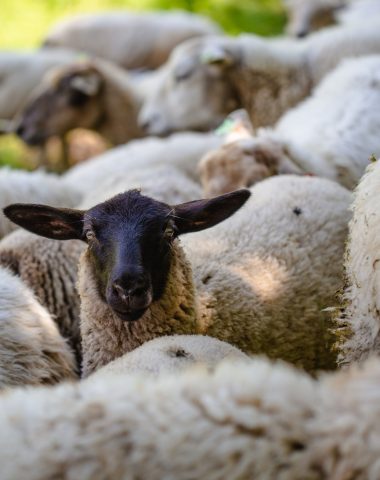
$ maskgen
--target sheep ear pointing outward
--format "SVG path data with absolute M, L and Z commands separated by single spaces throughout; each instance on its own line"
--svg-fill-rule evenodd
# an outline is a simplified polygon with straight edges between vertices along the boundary
M 64 208 L 56 208 L 44 205 L 28 204 L 12 204 L 4 209 L 5 216 L 18 225 L 29 231 L 38 235 L 53 239 L 61 240 L 78 239 L 83 239 L 83 223 L 84 211 Z
M 95 96 L 99 91 L 101 84 L 101 80 L 99 75 L 95 72 L 85 75 L 77 75 L 73 77 L 70 84 L 73 89 L 78 91 L 88 96 Z
M 221 222 L 231 216 L 240 208 L 241 208 L 251 195 L 250 191 L 246 189 L 242 189 L 213 198 L 198 200 L 176 205 L 174 208 L 174 218 L 175 224 L 178 230 L 178 234 L 200 231 L 211 227 Z
M 209 46 L 205 47 L 201 53 L 200 57 L 201 63 L 206 64 L 224 66 L 229 66 L 233 64 L 234 60 L 233 55 L 224 48 L 223 47 L 214 45 L 215 46 Z

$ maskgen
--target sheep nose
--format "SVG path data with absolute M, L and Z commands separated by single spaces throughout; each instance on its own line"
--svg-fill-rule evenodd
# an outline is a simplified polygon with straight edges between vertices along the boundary
M 302 38 L 306 37 L 308 33 L 307 30 L 301 30 L 303 31 L 299 31 L 296 36 L 298 37 L 296 38 Z
M 113 290 L 116 295 L 121 299 L 125 301 L 130 298 L 144 294 L 148 288 L 148 284 L 146 280 L 142 275 L 133 279 L 123 280 L 117 280 L 113 282 Z
M 22 136 L 25 131 L 25 127 L 21 124 L 19 124 L 16 129 L 16 132 L 15 132 L 19 137 L 23 137 Z
M 142 118 L 139 122 L 139 124 L 144 133 L 149 133 L 152 128 L 156 124 L 159 122 L 160 118 L 159 113 L 154 113 L 156 114 L 152 114 L 148 117 Z

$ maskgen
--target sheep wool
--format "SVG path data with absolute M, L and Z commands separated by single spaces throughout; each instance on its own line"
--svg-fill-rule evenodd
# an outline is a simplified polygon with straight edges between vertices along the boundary
M 105 178 L 113 178 L 117 179 L 126 178 L 133 171 L 159 166 L 172 166 L 180 170 L 193 180 L 197 181 L 196 167 L 201 157 L 209 150 L 217 147 L 221 142 L 221 138 L 213 134 L 207 134 L 189 132 L 173 135 L 165 139 L 149 138 L 132 141 L 127 145 L 114 148 L 106 153 L 73 168 L 61 178 L 68 187 L 80 190 L 85 195 L 94 193 L 103 182 Z
M 173 335 L 167 336 L 159 337 L 145 343 L 139 347 L 106 365 L 93 374 L 88 378 L 98 378 L 99 375 L 120 374 L 129 374 L 142 373 L 153 376 L 161 375 L 164 373 L 173 373 L 178 372 L 201 365 L 205 366 L 209 369 L 215 368 L 217 364 L 224 360 L 241 362 L 245 360 L 248 361 L 250 358 L 238 349 L 227 343 L 211 337 L 200 335 Z
M 355 361 L 364 360 L 372 353 L 380 354 L 380 316 L 379 312 L 380 298 L 380 272 L 379 268 L 380 236 L 380 217 L 378 211 L 378 206 L 380 195 L 380 164 L 377 160 L 369 166 L 355 192 L 355 198 L 352 206 L 353 216 L 349 226 L 349 238 L 347 246 L 345 263 L 346 285 L 342 297 L 342 310 L 337 316 L 338 328 L 341 338 L 338 348 L 339 352 L 338 360 L 340 364 L 346 365 Z
M 83 242 L 76 240 L 69 240 L 65 242 L 60 242 L 38 236 L 23 230 L 18 230 L 10 234 L 0 241 L 0 265 L 8 268 L 24 282 L 34 293 L 42 305 L 47 309 L 54 319 L 63 337 L 67 339 L 76 354 L 79 361 L 81 354 L 81 338 L 79 324 L 79 297 L 76 287 L 79 258 L 85 247 Z
M 350 371 L 331 374 L 317 381 L 285 365 L 257 359 L 247 364 L 222 364 L 213 372 L 200 369 L 180 374 L 149 378 L 144 374 L 132 376 L 120 375 L 102 376 L 79 383 L 46 388 L 14 389 L 0 396 L 0 422 L 2 426 L 0 441 L 0 458 L 3 480 L 21 479 L 40 480 L 59 478 L 70 480 L 101 480 L 108 478 L 187 480 L 209 479 L 220 480 L 306 480 L 345 479 L 366 480 L 379 478 L 380 390 L 379 386 L 380 364 L 378 360 L 367 363 L 363 368 L 353 367 Z M 17 462 L 13 456 L 17 450 Z
M 0 314 L 0 387 L 22 385 L 54 384 L 65 379 L 72 379 L 76 378 L 74 356 L 65 341 L 61 336 L 52 318 L 45 308 L 40 305 L 29 288 L 19 279 L 6 269 L 0 267 L 0 295 L 1 299 Z
M 72 207 L 76 205 L 81 199 L 80 188 L 62 182 L 61 178 L 53 174 L 48 174 L 42 171 L 29 172 L 18 170 L 12 170 L 8 168 L 2 168 L 0 174 L 0 207 L 1 211 L 0 216 L 0 239 L 17 227 L 3 215 L 2 209 L 12 203 L 28 202 L 35 203 L 46 203 L 53 206 Z

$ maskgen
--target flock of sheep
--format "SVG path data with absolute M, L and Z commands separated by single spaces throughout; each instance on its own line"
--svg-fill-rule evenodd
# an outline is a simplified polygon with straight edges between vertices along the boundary
M 185 12 L 147 13 L 119 12 L 80 16 L 60 23 L 47 35 L 42 48 L 34 53 L 0 52 L 0 115 L 3 133 L 17 133 L 26 143 L 44 148 L 51 137 L 59 137 L 65 146 L 67 133 L 79 127 L 97 132 L 113 147 L 59 175 L 42 170 L 32 171 L 0 170 L 0 389 L 0 480 L 28 478 L 188 480 L 192 479 L 373 480 L 380 479 L 380 362 L 375 355 L 380 353 L 380 168 L 380 20 L 379 0 L 284 0 L 289 13 L 288 36 L 266 39 L 249 34 L 229 38 L 210 20 Z

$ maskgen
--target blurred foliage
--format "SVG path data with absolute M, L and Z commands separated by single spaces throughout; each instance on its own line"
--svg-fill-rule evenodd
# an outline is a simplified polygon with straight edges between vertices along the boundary
M 267 36 L 280 34 L 283 30 L 285 18 L 281 0 L 0 0 L 0 9 L 2 21 L 0 32 L 0 49 L 27 49 L 38 47 L 45 35 L 54 23 L 73 14 L 123 8 L 136 10 L 159 9 L 182 9 L 207 15 L 220 24 L 227 33 L 234 35 L 243 32 L 251 32 Z M 2 136 L 0 140 L 0 166 L 7 165 L 17 168 L 34 169 L 38 161 L 38 151 L 29 149 L 13 136 Z

